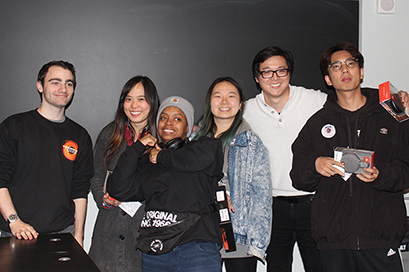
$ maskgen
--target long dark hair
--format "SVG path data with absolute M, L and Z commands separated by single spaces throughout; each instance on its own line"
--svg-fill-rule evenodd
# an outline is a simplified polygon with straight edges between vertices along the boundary
M 105 164 L 109 163 L 112 159 L 115 153 L 125 139 L 124 140 L 125 132 L 125 128 L 127 124 L 128 119 L 124 111 L 124 103 L 125 99 L 132 88 L 137 84 L 141 82 L 144 88 L 144 92 L 145 98 L 147 102 L 150 106 L 150 111 L 148 116 L 148 120 L 147 127 L 150 133 L 154 136 L 156 136 L 156 119 L 157 113 L 159 106 L 159 98 L 156 87 L 152 81 L 152 80 L 145 76 L 138 75 L 134 77 L 127 81 L 122 90 L 119 101 L 114 122 L 114 127 L 113 132 L 110 138 L 110 142 L 107 148 L 105 155 Z M 135 132 L 136 133 L 131 125 L 128 126 L 134 136 Z
M 209 136 L 214 136 L 216 131 L 217 131 L 217 127 L 214 121 L 214 116 L 211 110 L 211 98 L 213 90 L 218 83 L 224 82 L 228 82 L 232 84 L 237 90 L 240 96 L 241 108 L 234 118 L 233 122 L 227 131 L 223 132 L 218 138 L 222 140 L 223 146 L 224 148 L 228 146 L 232 139 L 234 138 L 243 118 L 244 107 L 245 103 L 245 99 L 243 91 L 240 85 L 237 81 L 230 77 L 220 77 L 215 80 L 210 86 L 207 92 L 205 100 L 204 111 L 203 116 L 201 121 L 201 125 L 196 138 L 198 138 L 204 135 Z

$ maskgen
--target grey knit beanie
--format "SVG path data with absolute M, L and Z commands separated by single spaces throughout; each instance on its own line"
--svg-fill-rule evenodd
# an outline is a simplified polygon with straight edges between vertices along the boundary
M 158 126 L 160 115 L 164 109 L 170 106 L 173 106 L 178 108 L 183 111 L 186 117 L 189 131 L 187 134 L 187 138 L 191 135 L 194 124 L 194 108 L 191 103 L 187 100 L 181 97 L 177 96 L 172 96 L 167 98 L 162 101 L 158 111 L 157 120 L 156 118 L 156 123 Z

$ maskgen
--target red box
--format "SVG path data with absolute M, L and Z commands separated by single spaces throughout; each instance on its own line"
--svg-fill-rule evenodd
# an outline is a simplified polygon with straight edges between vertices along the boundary
M 398 93 L 399 91 L 388 81 L 379 85 L 379 102 L 397 121 L 402 122 L 409 119 L 409 116 L 406 114 L 404 106 L 403 106 L 400 98 Z

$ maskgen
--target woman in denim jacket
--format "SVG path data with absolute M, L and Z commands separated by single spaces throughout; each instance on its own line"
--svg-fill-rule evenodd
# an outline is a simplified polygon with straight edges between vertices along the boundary
M 270 172 L 268 152 L 261 140 L 251 129 L 248 123 L 243 119 L 244 101 L 244 96 L 241 86 L 233 79 L 229 77 L 223 77 L 215 80 L 210 86 L 206 96 L 203 118 L 199 125 L 197 138 L 203 135 L 222 139 L 224 149 L 224 177 L 222 181 L 231 199 L 230 207 L 234 234 L 237 250 L 229 253 L 221 251 L 227 272 L 236 271 L 256 271 L 257 259 L 265 261 L 265 252 L 270 240 L 272 213 L 272 201 Z

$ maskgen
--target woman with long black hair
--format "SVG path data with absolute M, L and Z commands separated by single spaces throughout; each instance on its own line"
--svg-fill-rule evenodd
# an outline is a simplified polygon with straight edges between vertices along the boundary
M 108 124 L 99 134 L 94 150 L 94 162 L 95 174 L 91 181 L 91 190 L 99 210 L 92 239 L 92 243 L 89 254 L 101 271 L 141 271 L 141 253 L 135 250 L 135 241 L 139 234 L 138 230 L 144 211 L 144 206 L 140 207 L 132 218 L 118 206 L 122 203 L 109 197 L 104 188 L 107 172 L 112 171 L 115 167 L 120 156 L 127 146 L 132 144 L 138 139 L 148 134 L 156 135 L 156 118 L 159 105 L 159 99 L 155 84 L 146 76 L 134 76 L 124 86 L 121 93 L 116 113 L 115 120 Z

